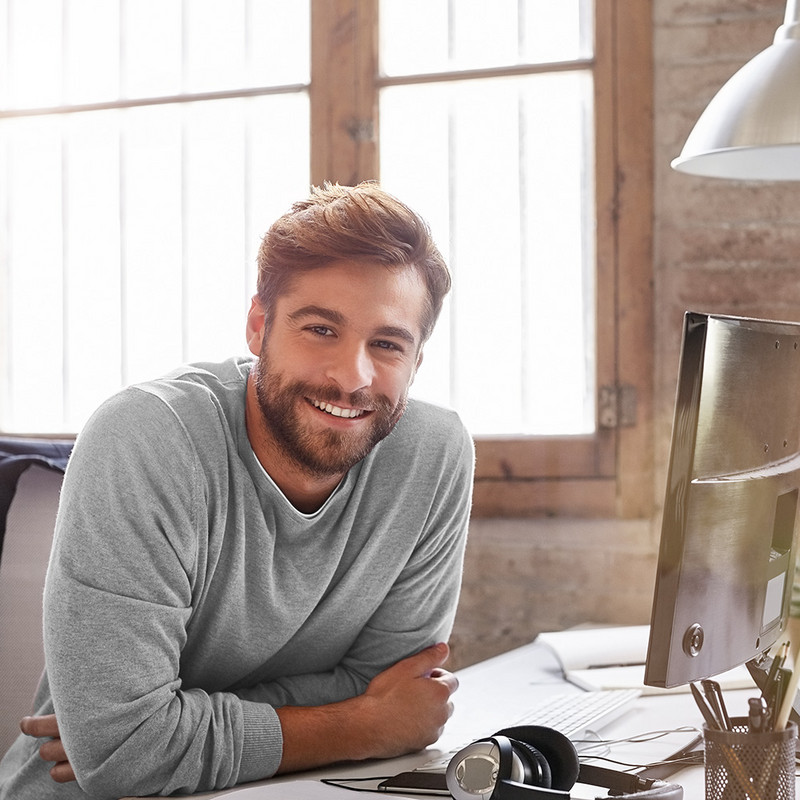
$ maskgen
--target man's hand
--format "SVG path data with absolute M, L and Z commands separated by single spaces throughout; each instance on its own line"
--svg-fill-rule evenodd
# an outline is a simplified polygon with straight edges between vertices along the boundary
M 450 698 L 459 685 L 456 677 L 442 668 L 449 654 L 448 645 L 440 643 L 398 662 L 375 677 L 362 695 L 342 702 L 316 707 L 284 707 L 277 710 L 283 733 L 283 754 L 279 772 L 302 770 L 342 760 L 360 760 L 368 758 L 386 758 L 420 750 L 438 739 L 453 710 Z
M 453 713 L 453 704 L 450 698 L 458 686 L 457 677 L 441 668 L 449 655 L 448 645 L 441 643 L 397 663 L 372 679 L 363 697 L 375 703 L 379 718 L 377 724 L 368 733 L 375 748 L 380 747 L 382 751 L 370 753 L 370 757 L 391 757 L 418 750 L 436 741 L 441 735 L 445 724 Z
M 65 752 L 60 736 L 56 715 L 24 717 L 21 721 L 20 726 L 23 733 L 33 737 L 49 739 L 40 746 L 39 754 L 42 759 L 49 762 L 55 762 L 49 773 L 55 782 L 64 783 L 75 780 L 75 774 Z

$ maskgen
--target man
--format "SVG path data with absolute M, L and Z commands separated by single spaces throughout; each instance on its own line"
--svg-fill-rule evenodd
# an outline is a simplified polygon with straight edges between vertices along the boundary
M 0 766 L 0 799 L 96 798 L 203 791 L 342 760 L 395 756 L 435 742 L 451 711 L 456 679 L 442 668 L 459 589 L 472 482 L 473 452 L 471 439 L 454 413 L 406 398 L 449 285 L 449 274 L 421 218 L 373 184 L 317 189 L 271 227 L 260 248 L 258 290 L 247 319 L 247 343 L 255 358 L 186 367 L 163 379 L 128 388 L 102 405 L 80 433 L 66 473 L 45 592 L 44 625 L 46 668 L 36 699 L 36 712 Z

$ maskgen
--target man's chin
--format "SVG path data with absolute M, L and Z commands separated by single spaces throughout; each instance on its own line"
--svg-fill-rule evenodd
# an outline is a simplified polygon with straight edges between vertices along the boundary
M 302 448 L 302 453 L 295 452 L 295 454 L 308 470 L 321 477 L 329 477 L 337 475 L 342 475 L 365 458 L 373 448 L 375 444 L 372 440 L 357 442 L 342 442 L 343 436 L 328 432 Z

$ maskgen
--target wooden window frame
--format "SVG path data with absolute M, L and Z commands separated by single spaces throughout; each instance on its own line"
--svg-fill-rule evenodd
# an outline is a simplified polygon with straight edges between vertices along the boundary
M 605 400 L 600 408 L 596 433 L 588 436 L 476 438 L 477 460 L 473 515 L 477 517 L 516 517 L 555 516 L 646 518 L 654 508 L 653 477 L 653 421 L 652 196 L 653 192 L 652 77 L 652 1 L 595 0 L 595 52 L 593 62 L 595 88 L 597 227 L 597 385 Z M 382 83 L 378 65 L 378 0 L 311 0 L 311 177 L 315 184 L 328 180 L 351 184 L 363 179 L 379 179 L 378 96 Z

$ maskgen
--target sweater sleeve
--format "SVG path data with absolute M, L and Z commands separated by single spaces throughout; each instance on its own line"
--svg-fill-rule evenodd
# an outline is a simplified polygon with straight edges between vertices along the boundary
M 135 402 L 109 401 L 93 418 L 78 438 L 65 478 L 52 555 L 45 588 L 44 627 L 47 670 L 64 745 L 81 789 L 94 798 L 194 792 L 230 786 L 242 780 L 272 775 L 280 761 L 282 744 L 279 721 L 272 706 L 245 702 L 231 692 L 209 692 L 181 685 L 181 653 L 192 616 L 192 591 L 203 483 L 191 448 L 171 413 L 151 413 L 156 401 L 141 392 Z M 142 424 L 141 402 L 151 407 Z

